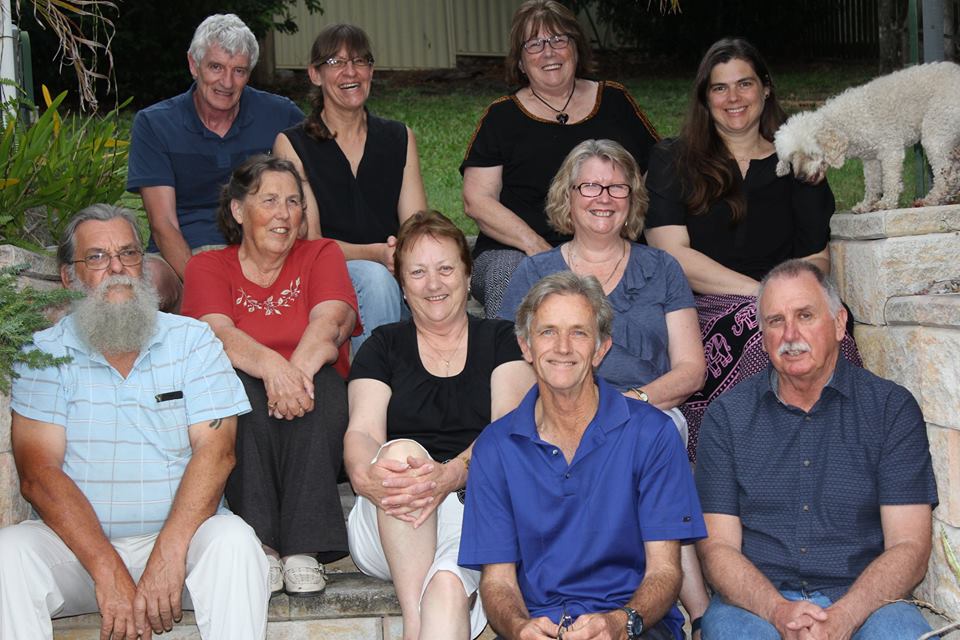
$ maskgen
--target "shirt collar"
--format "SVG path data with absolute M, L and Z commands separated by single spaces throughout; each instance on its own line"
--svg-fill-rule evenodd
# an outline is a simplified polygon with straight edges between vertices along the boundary
M 596 413 L 585 431 L 584 435 L 595 428 L 607 433 L 617 428 L 631 418 L 626 398 L 613 387 L 600 377 L 595 376 L 594 380 L 599 390 L 599 405 Z M 541 440 L 536 428 L 535 411 L 536 403 L 539 397 L 539 384 L 535 384 L 523 399 L 515 412 L 510 428 L 510 434 L 516 436 L 530 440 Z
M 64 324 L 63 342 L 67 349 L 72 350 L 86 354 L 92 360 L 108 364 L 103 355 L 99 352 L 94 350 L 80 337 L 77 329 L 74 315 L 70 314 L 63 320 Z M 158 311 L 158 316 L 152 333 L 145 348 L 138 354 L 137 362 L 155 346 L 163 342 L 167 331 L 166 325 L 163 321 L 164 314 Z
M 850 364 L 843 355 L 839 353 L 834 370 L 824 387 L 834 389 L 843 396 L 848 397 L 852 397 L 852 382 L 850 368 Z M 766 391 L 773 395 L 779 403 L 786 405 L 783 401 L 779 393 L 779 375 L 775 368 L 770 364 L 768 364 L 767 386 Z M 821 399 L 824 393 L 821 390 Z
M 213 136 L 219 138 L 204 125 L 198 114 L 194 100 L 194 95 L 198 85 L 195 80 L 185 94 L 186 101 L 183 124 L 187 130 L 197 134 Z M 237 134 L 237 130 L 248 127 L 253 121 L 254 115 L 250 109 L 245 108 L 246 98 L 249 94 L 251 87 L 245 86 L 241 94 L 238 114 L 227 133 L 222 139 L 230 138 Z

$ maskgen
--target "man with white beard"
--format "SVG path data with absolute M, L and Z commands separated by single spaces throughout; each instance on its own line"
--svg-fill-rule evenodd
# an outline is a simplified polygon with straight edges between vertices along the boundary
M 184 609 L 194 609 L 202 638 L 265 638 L 268 594 L 266 558 L 252 529 L 222 506 L 223 487 L 234 464 L 236 416 L 251 409 L 220 342 L 203 322 L 158 312 L 158 297 L 144 271 L 142 245 L 132 213 L 118 207 L 97 204 L 80 211 L 67 228 L 58 255 L 64 285 L 87 293 L 64 319 L 33 337 L 36 348 L 70 360 L 65 364 L 35 370 L 20 366 L 11 394 L 13 449 L 24 497 L 33 505 L 34 519 L 0 530 L 0 638 L 52 638 L 51 618 L 98 612 L 102 615 L 101 638 L 134 640 L 172 629 Z
M 709 536 L 697 543 L 706 577 L 716 592 L 701 622 L 704 639 L 831 639 L 876 640 L 914 639 L 931 629 L 915 605 L 902 601 L 924 577 L 931 548 L 932 509 L 938 501 L 923 415 L 909 391 L 837 357 L 847 317 L 834 285 L 811 262 L 792 260 L 773 268 L 760 285 L 757 304 L 763 342 L 772 366 L 719 397 L 705 414 L 698 449 L 696 480 Z

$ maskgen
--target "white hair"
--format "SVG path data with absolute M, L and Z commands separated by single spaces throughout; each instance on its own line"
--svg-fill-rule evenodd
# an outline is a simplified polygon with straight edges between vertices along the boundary
M 259 46 L 256 38 L 252 32 L 240 18 L 234 14 L 216 14 L 208 17 L 198 26 L 193 36 L 188 52 L 196 64 L 199 66 L 209 47 L 216 45 L 230 55 L 245 55 L 249 57 L 249 69 L 253 69 L 258 61 L 259 53 Z

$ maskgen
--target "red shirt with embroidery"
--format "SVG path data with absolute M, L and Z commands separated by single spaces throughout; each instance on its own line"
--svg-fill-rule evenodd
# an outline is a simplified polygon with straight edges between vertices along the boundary
M 216 312 L 230 317 L 236 326 L 258 342 L 276 351 L 289 360 L 309 322 L 309 315 L 314 306 L 328 300 L 339 300 L 347 303 L 357 314 L 357 323 L 353 335 L 362 333 L 356 297 L 341 249 L 332 239 L 298 240 L 291 249 L 275 282 L 268 287 L 262 287 L 248 280 L 243 274 L 238 255 L 239 245 L 198 254 L 189 261 L 186 269 L 181 314 L 197 318 Z M 339 356 L 333 367 L 345 378 L 349 372 L 349 340 L 339 346 Z

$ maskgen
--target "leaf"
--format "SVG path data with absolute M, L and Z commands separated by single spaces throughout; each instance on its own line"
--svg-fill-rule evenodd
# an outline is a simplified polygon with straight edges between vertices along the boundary
M 954 552 L 944 529 L 941 529 L 941 542 L 947 563 L 954 575 L 955 580 L 960 584 L 960 564 Z
M 6 188 L 6 187 L 19 184 L 21 180 L 18 178 L 9 178 L 5 179 L 0 179 L 0 189 Z

